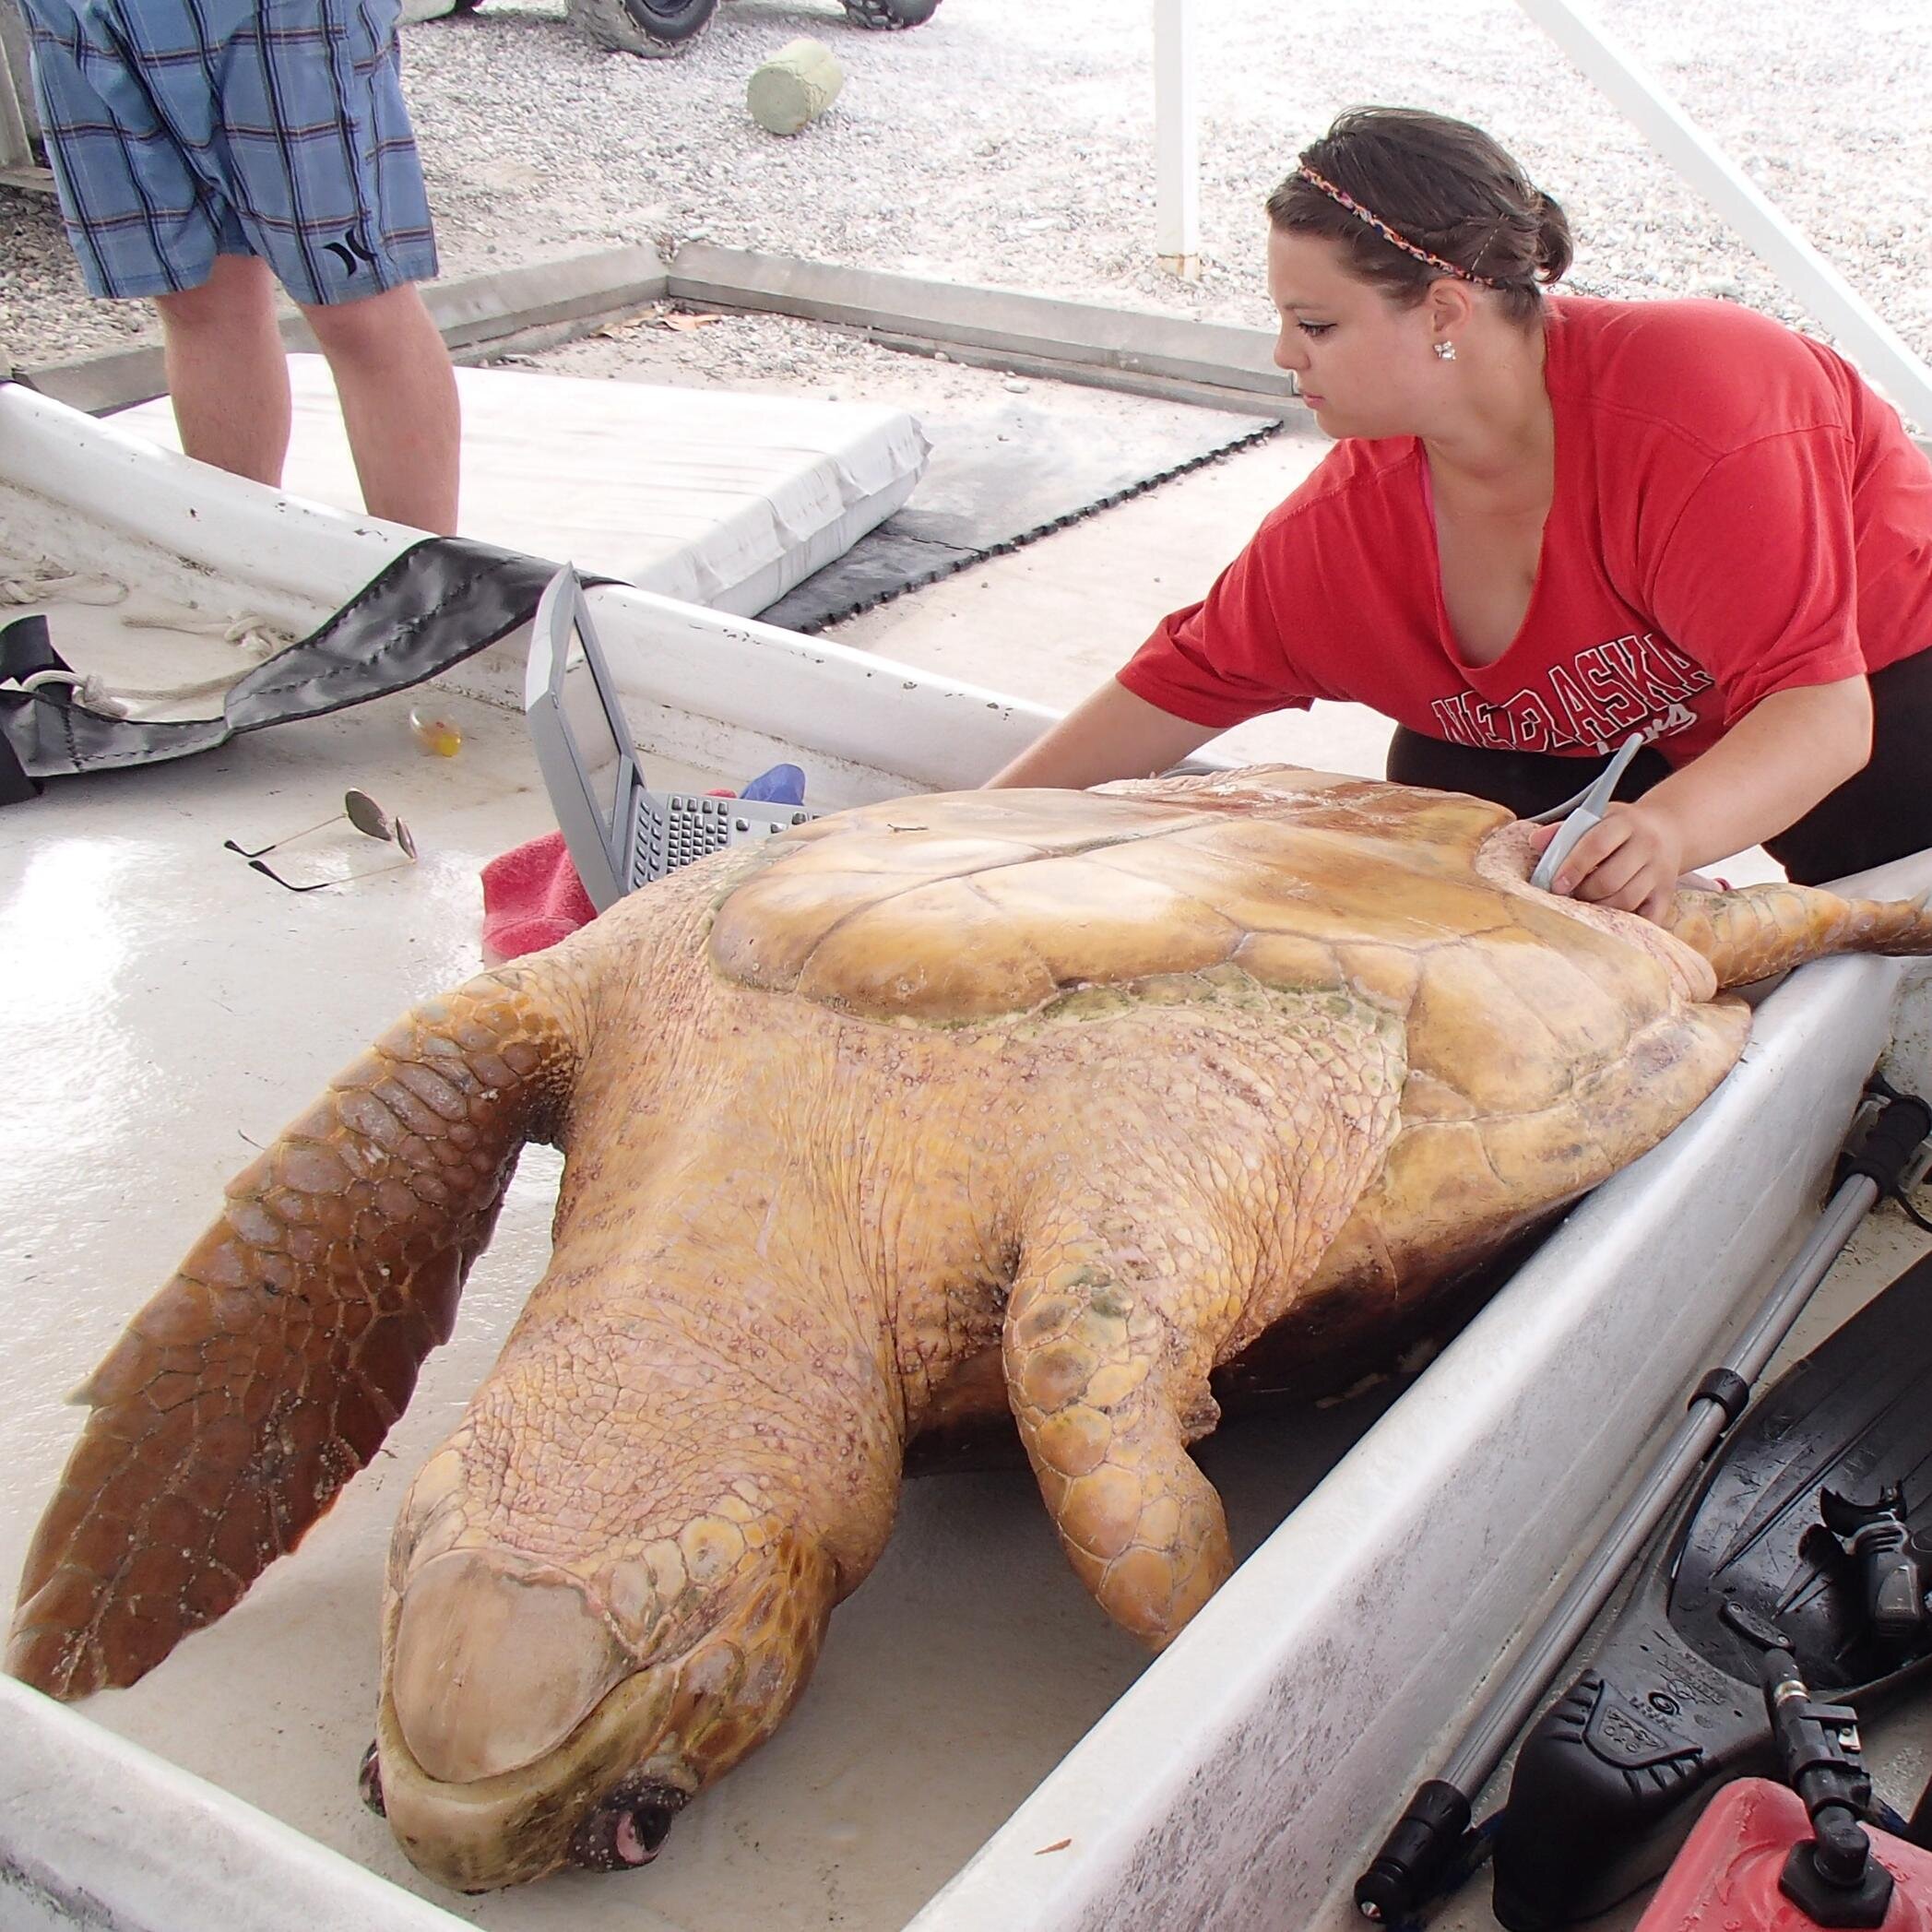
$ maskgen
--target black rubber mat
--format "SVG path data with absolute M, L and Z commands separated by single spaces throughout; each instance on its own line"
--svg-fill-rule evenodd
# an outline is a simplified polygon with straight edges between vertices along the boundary
M 1281 429 L 1279 421 L 1188 405 L 1109 397 L 1108 414 L 1073 403 L 1046 409 L 1018 399 L 1004 407 L 955 416 L 919 411 L 921 424 L 933 446 L 927 468 L 908 503 L 840 557 L 810 576 L 762 613 L 765 621 L 810 634 L 905 592 L 1042 536 L 1230 450 L 1251 444 Z

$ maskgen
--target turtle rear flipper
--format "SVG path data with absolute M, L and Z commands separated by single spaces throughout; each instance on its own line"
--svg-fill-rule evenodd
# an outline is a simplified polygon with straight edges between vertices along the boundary
M 571 1032 L 549 997 L 553 978 L 542 964 L 507 968 L 417 1009 L 331 1085 L 327 1095 L 228 1188 L 227 1208 L 76 1394 L 93 1409 L 29 1552 L 6 1658 L 10 1673 L 59 1698 L 135 1682 L 189 1632 L 225 1614 L 272 1559 L 291 1548 L 377 1448 L 408 1403 L 422 1358 L 451 1333 L 462 1278 L 487 1239 L 522 1144 L 553 1133 L 576 1061 Z
M 1897 902 L 1843 898 L 1827 890 L 1787 883 L 1772 883 L 1719 892 L 1679 890 L 1663 922 L 1668 931 L 1711 961 L 1721 990 L 1763 979 L 1816 958 L 1851 953 L 1909 955 L 1932 954 L 1932 894 Z

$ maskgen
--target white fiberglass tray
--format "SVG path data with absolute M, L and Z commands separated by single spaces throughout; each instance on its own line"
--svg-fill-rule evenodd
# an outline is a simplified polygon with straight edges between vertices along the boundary
M 1766 1000 L 1745 1064 L 1676 1137 L 1594 1195 L 1386 1416 L 1370 1403 L 1229 1428 L 1203 1452 L 1252 1559 L 1155 1665 L 1102 1620 L 1059 1559 L 1029 1480 L 1017 1473 L 915 1483 L 881 1571 L 836 1618 L 818 1680 L 775 1742 L 680 1819 L 658 1865 L 629 1879 L 576 1878 L 433 1908 L 490 1927 L 875 1927 L 1266 1926 L 1345 1921 L 1338 1892 L 1498 1652 L 1563 1573 L 1653 1421 L 1673 1407 L 1808 1211 L 1861 1080 L 1887 1042 L 1902 963 L 1847 959 L 1808 968 Z M 1 1229 L 11 1327 L 0 1363 L 0 1574 L 11 1578 L 78 1419 L 58 1403 L 207 1219 L 221 1183 L 404 1005 L 475 966 L 480 862 L 550 823 L 518 716 L 444 692 L 468 741 L 453 763 L 422 758 L 404 728 L 409 693 L 243 740 L 187 763 L 70 782 L 0 814 L 0 975 L 17 1015 L 0 1149 L 16 1203 Z M 389 1445 L 296 1555 L 141 1686 L 64 1714 L 0 1679 L 1 1922 L 180 1926 L 205 1931 L 277 1925 L 289 1899 L 319 1900 L 308 1923 L 417 1926 L 425 1909 L 376 1881 L 417 1882 L 352 1786 L 373 1706 L 380 1556 L 400 1487 L 465 1401 L 542 1262 L 555 1169 L 527 1159 L 458 1322 Z M 624 589 L 604 589 L 598 620 L 659 783 L 733 784 L 783 754 L 805 765 L 814 807 L 976 781 L 1038 731 L 1039 709 L 848 649 Z M 0 389 L 0 555 L 66 554 L 213 611 L 241 603 L 313 622 L 352 592 L 409 534 L 239 485 L 36 397 Z M 221 849 L 317 820 L 352 782 L 411 821 L 425 854 L 420 866 L 329 894 L 285 895 Z M 1932 881 L 1924 859 L 1880 882 L 1899 893 Z M 379 848 L 329 847 L 326 862 L 362 867 Z M 170 1769 L 129 1760 L 122 1738 L 149 1748 Z

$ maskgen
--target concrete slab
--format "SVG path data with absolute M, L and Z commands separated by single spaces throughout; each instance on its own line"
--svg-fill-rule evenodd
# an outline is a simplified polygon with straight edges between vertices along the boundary
M 573 331 L 599 318 L 656 299 L 666 293 L 667 271 L 653 249 L 640 243 L 517 269 L 504 269 L 423 285 L 424 301 L 452 350 L 461 360 L 485 345 L 545 330 Z M 167 393 L 161 349 L 151 344 L 39 367 L 30 372 L 37 387 L 75 408 L 97 413 L 118 409 Z M 318 345 L 300 316 L 290 310 L 280 321 L 282 338 L 290 350 L 314 351 Z
M 691 243 L 679 250 L 670 267 L 670 293 L 680 300 L 705 305 L 791 314 L 862 331 L 872 338 L 929 353 L 937 349 L 1001 368 L 1056 369 L 1066 381 L 1087 381 L 1293 419 L 1300 411 L 1284 374 L 1273 365 L 1273 332 L 1039 296 Z

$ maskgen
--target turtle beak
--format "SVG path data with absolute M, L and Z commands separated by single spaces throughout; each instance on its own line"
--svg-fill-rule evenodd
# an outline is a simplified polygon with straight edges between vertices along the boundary
M 386 1817 L 386 1809 L 383 1795 L 377 1742 L 372 1740 L 362 1759 L 358 1772 L 358 1788 L 363 1803 L 379 1817 Z
M 568 1861 L 579 1868 L 604 1871 L 631 1869 L 647 1864 L 656 1858 L 677 1812 L 688 1802 L 688 1794 L 658 1780 L 633 1778 L 620 1784 L 581 1821 L 571 1838 Z

